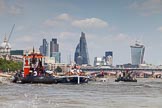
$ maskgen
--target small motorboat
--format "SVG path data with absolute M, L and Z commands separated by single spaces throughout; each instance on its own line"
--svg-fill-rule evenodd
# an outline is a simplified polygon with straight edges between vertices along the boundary
M 121 81 L 126 82 L 137 82 L 137 78 L 136 80 L 133 74 L 132 76 L 133 72 L 129 72 L 127 69 L 126 72 L 123 72 L 123 76 L 119 75 L 119 77 L 114 81 L 117 82 Z
M 68 78 L 68 80 L 69 82 L 74 84 L 78 84 L 78 77 L 71 77 L 73 78 Z M 80 84 L 84 83 L 88 83 L 88 78 L 82 77 L 81 78 L 80 76 L 79 81 Z
M 129 78 L 131 79 L 122 77 L 120 78 L 118 78 L 114 81 L 117 82 L 121 81 L 126 82 L 137 82 L 137 79 Z
M 60 77 L 57 79 L 57 83 L 65 83 L 78 84 L 79 83 L 80 84 L 84 83 L 88 83 L 88 78 L 87 78 L 83 76 L 81 78 L 79 75 L 79 82 L 78 80 L 78 76 L 69 76 L 71 77 L 67 76 L 63 76 L 65 77 Z
M 75 66 L 71 68 L 69 72 L 67 72 L 61 76 L 56 76 L 58 79 L 58 83 L 66 83 L 77 84 L 88 83 L 89 79 L 89 77 L 85 74 L 86 73 L 81 70 L 80 71 L 80 67 L 76 65 L 73 65 Z

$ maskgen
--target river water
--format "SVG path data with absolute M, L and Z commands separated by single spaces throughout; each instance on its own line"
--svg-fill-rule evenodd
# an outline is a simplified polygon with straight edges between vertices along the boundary
M 138 82 L 114 82 L 114 79 L 109 79 L 108 82 L 90 82 L 87 84 L 76 85 L 62 84 L 54 84 L 50 85 L 42 84 L 16 84 L 10 83 L 0 84 L 0 108 L 162 108 L 162 79 L 138 79 Z

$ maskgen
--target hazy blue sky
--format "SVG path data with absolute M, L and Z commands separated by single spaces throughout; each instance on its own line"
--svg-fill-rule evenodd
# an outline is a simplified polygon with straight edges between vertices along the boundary
M 85 32 L 86 36 L 91 64 L 93 64 L 93 60 L 95 56 L 101 57 L 105 55 L 105 51 L 113 51 L 114 57 L 113 59 L 114 65 L 117 64 L 130 63 L 131 61 L 130 45 L 136 41 L 134 40 L 140 40 L 145 45 L 146 49 L 145 53 L 144 60 L 148 63 L 159 65 L 162 64 L 162 0 L 0 0 L 0 42 L 2 42 L 4 38 L 5 32 L 8 36 L 14 23 L 16 25 L 10 41 L 13 49 L 32 49 L 33 45 L 38 49 L 42 43 L 42 39 L 45 38 L 49 41 L 53 38 L 57 38 L 60 46 L 60 51 L 62 55 L 62 61 L 67 63 L 70 54 L 73 61 L 75 49 L 79 41 L 80 36 L 81 32 Z

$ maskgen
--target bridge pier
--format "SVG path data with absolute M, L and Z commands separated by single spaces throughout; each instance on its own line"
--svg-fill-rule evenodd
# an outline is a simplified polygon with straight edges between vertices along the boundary
M 80 76 L 78 74 L 78 84 L 80 84 Z

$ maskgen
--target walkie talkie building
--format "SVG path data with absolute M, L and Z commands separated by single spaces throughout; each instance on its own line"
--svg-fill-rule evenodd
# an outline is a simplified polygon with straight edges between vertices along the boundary
M 138 65 L 143 63 L 144 53 L 145 49 L 144 45 L 139 44 L 136 40 L 136 42 L 135 45 L 130 46 L 131 48 L 131 55 L 132 65 Z

